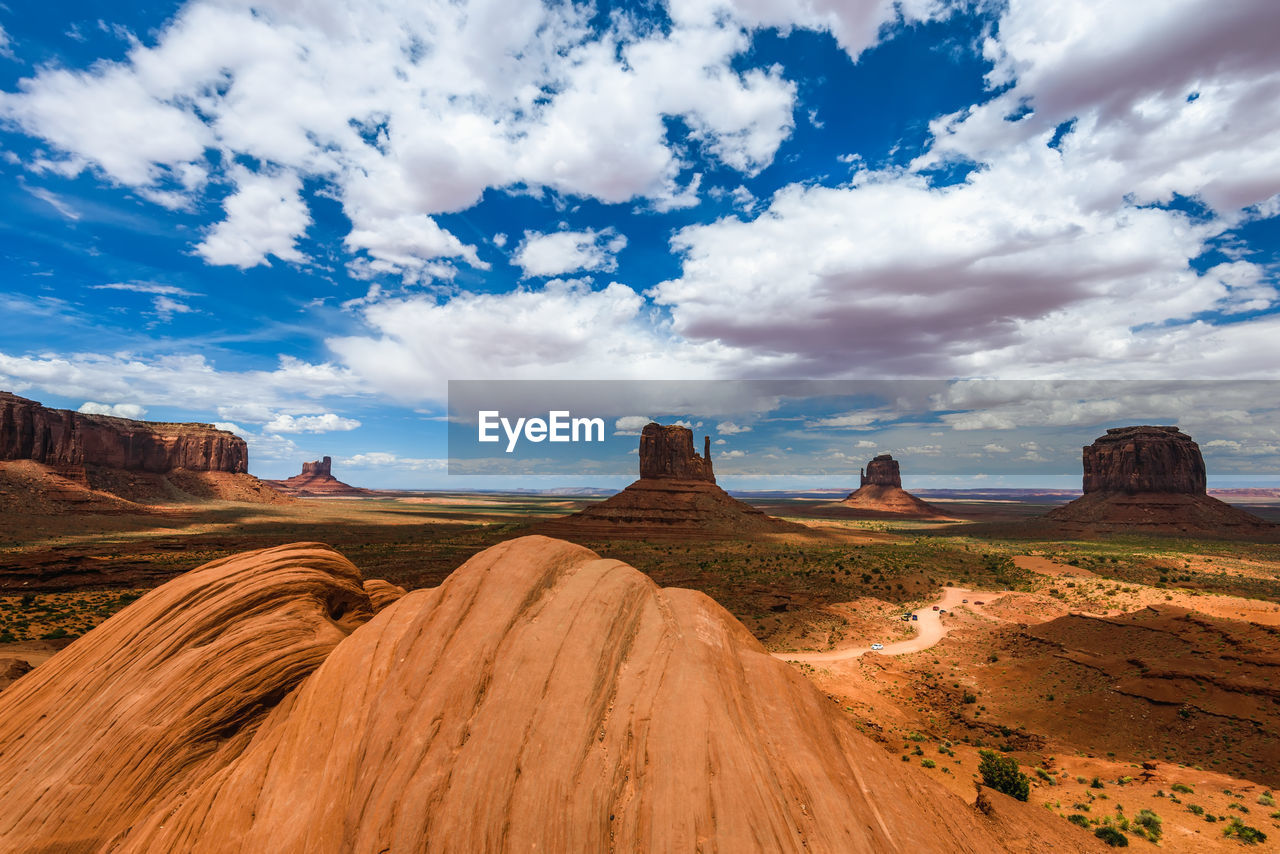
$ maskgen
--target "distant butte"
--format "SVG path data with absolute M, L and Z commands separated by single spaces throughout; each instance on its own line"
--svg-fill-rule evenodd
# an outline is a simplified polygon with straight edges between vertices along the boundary
M 273 488 L 285 494 L 301 497 L 329 497 L 362 496 L 371 494 L 369 490 L 352 486 L 339 480 L 332 475 L 332 458 L 325 455 L 321 460 L 302 463 L 302 472 L 288 479 L 265 481 Z
M 286 500 L 247 473 L 248 449 L 244 439 L 207 423 L 151 422 L 51 408 L 13 394 L 0 391 L 0 484 L 15 506 L 5 508 L 29 513 L 118 509 L 152 503 L 210 498 L 271 503 Z
M 1177 427 L 1145 425 L 1110 429 L 1083 450 L 1083 496 L 1046 514 L 1047 521 L 1104 532 L 1129 530 L 1189 534 L 1229 534 L 1274 528 L 1270 523 L 1206 494 L 1206 467 L 1198 445 Z
M 729 537 L 805 531 L 805 526 L 768 516 L 756 508 L 730 496 L 716 484 L 710 452 L 709 437 L 704 438 L 704 452 L 701 456 L 694 451 L 692 430 L 678 425 L 665 426 L 651 422 L 643 428 L 640 440 L 639 479 L 620 492 L 573 515 L 541 523 L 536 530 L 553 535 L 591 539 L 630 538 L 650 538 Z
M 883 516 L 943 519 L 949 518 L 939 509 L 902 489 L 899 462 L 886 453 L 874 457 L 860 473 L 860 487 L 841 502 L 843 506 L 872 517 Z

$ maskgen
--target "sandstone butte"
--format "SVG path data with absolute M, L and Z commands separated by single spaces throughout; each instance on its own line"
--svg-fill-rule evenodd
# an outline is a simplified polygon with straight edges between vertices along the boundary
M 1159 533 L 1215 534 L 1246 534 L 1275 528 L 1270 523 L 1206 494 L 1206 468 L 1198 444 L 1175 426 L 1143 426 L 1109 428 L 1106 434 L 1083 448 L 1083 496 L 1046 514 L 1046 519 L 1070 527 L 1101 531 L 1122 530 L 1146 530 Z
M 992 814 L 982 813 L 860 734 L 833 703 L 789 665 L 770 656 L 741 624 L 704 594 L 658 587 L 638 570 L 566 542 L 534 536 L 501 543 L 472 557 L 439 587 L 404 593 L 366 582 L 347 560 L 320 544 L 297 544 L 238 555 L 200 567 L 148 593 L 0 693 L 0 849 L 29 852 L 488 852 L 492 851 L 955 852 L 1104 850 L 1090 835 L 1033 805 L 990 792 Z
M 321 460 L 302 463 L 302 473 L 284 480 L 269 480 L 265 482 L 276 490 L 289 495 L 306 496 L 332 496 L 332 497 L 369 495 L 370 491 L 362 488 L 354 487 L 339 480 L 332 475 L 332 457 L 324 456 Z
M 944 519 L 948 518 L 941 510 L 902 489 L 899 462 L 887 454 L 881 454 L 872 459 L 860 474 L 860 487 L 841 502 L 844 506 L 872 516 L 891 516 Z
M 650 422 L 642 429 L 639 447 L 639 479 L 620 492 L 577 513 L 538 524 L 536 530 L 550 535 L 583 538 L 644 538 L 648 539 L 721 538 L 805 531 L 805 526 L 768 516 L 760 510 L 727 494 L 715 481 L 708 437 L 704 438 L 704 454 L 695 453 L 691 429 L 676 425 L 665 426 Z
M 283 500 L 247 473 L 248 451 L 244 439 L 208 424 L 149 422 L 49 408 L 5 391 L 0 396 L 0 481 L 20 480 L 20 487 L 5 493 L 27 496 L 30 508 L 48 504 L 86 509 L 119 502 L 115 499 L 141 502 L 174 497 L 209 497 L 256 501 Z

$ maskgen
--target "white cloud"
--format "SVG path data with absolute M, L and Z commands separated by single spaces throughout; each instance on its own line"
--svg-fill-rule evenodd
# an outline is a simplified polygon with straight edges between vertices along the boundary
M 643 428 L 652 420 L 646 416 L 631 415 L 618 418 L 615 422 L 615 428 L 614 435 L 640 435 Z
M 301 182 L 296 174 L 284 171 L 274 174 L 257 173 L 241 168 L 232 173 L 237 188 L 224 204 L 226 218 L 214 226 L 196 248 L 196 252 L 210 264 L 236 266 L 243 269 L 269 263 L 266 256 L 271 255 L 288 262 L 301 263 L 306 259 L 296 247 L 296 239 L 304 234 L 311 221 L 307 206 L 300 196 Z
M 4 28 L 0 25 L 0 57 L 13 57 L 11 44 L 11 40 Z
M 749 46 L 742 19 L 704 18 L 663 31 L 645 27 L 619 11 L 602 33 L 588 27 L 589 9 L 568 4 L 389 0 L 374 7 L 351 0 L 318 0 L 301 6 L 292 0 L 194 0 L 153 36 L 132 43 L 123 61 L 101 61 L 85 71 L 42 67 L 14 93 L 0 93 L 0 115 L 54 148 L 28 165 L 72 176 L 89 168 L 168 207 L 191 206 L 210 184 L 235 183 L 224 220 L 196 249 L 209 263 L 253 267 L 271 255 L 291 263 L 302 260 L 295 243 L 311 219 L 297 192 L 302 178 L 316 179 L 354 223 L 346 248 L 364 258 L 357 270 L 423 278 L 425 263 L 441 257 L 478 265 L 476 251 L 436 225 L 431 217 L 472 207 L 487 189 L 557 193 L 619 203 L 645 199 L 659 207 L 691 203 L 685 153 L 692 146 L 729 168 L 752 174 L 767 165 L 791 128 L 795 88 L 777 68 L 736 70 L 733 60 Z M 680 117 L 689 137 L 668 138 L 667 117 Z
M 548 277 L 583 271 L 611 272 L 617 269 L 616 255 L 627 245 L 627 238 L 610 227 L 602 230 L 562 231 L 548 234 L 526 231 L 522 242 L 514 254 L 512 262 L 522 268 L 524 276 Z
M 80 220 L 81 214 L 70 204 L 58 195 L 43 187 L 32 187 L 24 185 L 24 189 L 33 196 L 47 203 L 65 218 L 74 221 Z
M 983 450 L 988 453 L 1001 454 L 1006 454 L 1011 452 L 1009 448 L 1003 446 L 995 443 L 990 443 L 983 446 Z
M 105 415 L 135 420 L 144 419 L 148 410 L 144 407 L 136 404 L 125 403 L 121 404 L 105 404 L 87 400 L 77 411 L 83 413 L 90 414 Z
M 729 459 L 740 458 L 746 456 L 747 452 L 739 449 L 735 449 L 722 452 L 717 456 L 721 459 Z
M 278 415 L 262 427 L 265 433 L 317 433 L 350 431 L 359 428 L 362 424 L 358 420 L 339 416 L 333 413 L 294 416 L 286 414 Z
M 412 458 L 400 457 L 394 454 L 385 452 L 359 453 L 339 461 L 345 466 L 358 469 L 363 468 L 388 468 L 412 471 L 446 471 L 448 466 L 448 459 Z
M 716 431 L 722 435 L 733 435 L 752 431 L 751 426 L 743 425 L 739 425 L 730 421 L 721 422 L 716 425 Z

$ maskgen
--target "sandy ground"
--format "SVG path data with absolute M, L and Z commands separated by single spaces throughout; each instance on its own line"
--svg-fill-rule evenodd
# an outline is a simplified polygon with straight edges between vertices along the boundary
M 855 646 L 824 652 L 809 653 L 795 652 L 774 652 L 775 657 L 785 660 L 810 663 L 844 661 L 856 658 L 873 651 L 883 655 L 900 655 L 925 650 L 937 644 L 954 627 L 945 623 L 939 609 L 949 612 L 957 608 L 968 609 L 976 613 L 984 613 L 984 608 L 972 602 L 976 598 L 982 601 L 1003 595 L 997 592 L 985 593 L 964 588 L 947 587 L 941 600 L 911 612 L 918 618 L 910 623 L 918 630 L 916 636 L 907 640 L 885 644 L 881 650 L 875 650 L 869 645 Z

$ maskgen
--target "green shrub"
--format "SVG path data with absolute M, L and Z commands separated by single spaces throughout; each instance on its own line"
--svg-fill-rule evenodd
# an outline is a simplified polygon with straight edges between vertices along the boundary
M 981 759 L 979 770 L 985 785 L 1022 801 L 1028 800 L 1030 788 L 1029 778 L 1020 772 L 1017 762 L 1011 757 L 1003 755 L 991 750 L 980 750 Z
M 1128 838 L 1121 832 L 1115 828 L 1108 826 L 1102 826 L 1095 830 L 1094 835 L 1110 846 L 1115 847 L 1128 847 Z
M 932 759 L 928 758 L 925 758 L 920 761 L 923 768 L 933 768 L 936 766 L 936 762 Z
M 1143 808 L 1132 821 L 1131 825 L 1139 828 L 1139 832 L 1152 842 L 1158 841 L 1162 834 L 1162 819 L 1154 812 Z
M 1205 811 L 1203 807 L 1195 804 L 1188 804 L 1187 809 L 1195 815 L 1199 816 L 1203 815 Z
M 1194 794 L 1194 788 L 1188 785 L 1181 783 L 1174 783 L 1171 787 L 1173 791 L 1188 794 Z
M 1090 824 L 1088 818 L 1084 815 L 1077 812 L 1067 816 L 1067 820 L 1072 823 L 1084 828 L 1088 828 Z
M 1271 807 L 1275 805 L 1275 799 L 1270 791 L 1266 791 L 1258 796 L 1257 801 L 1259 805 Z
M 1266 841 L 1267 835 L 1262 831 L 1245 824 L 1238 817 L 1233 817 L 1224 832 L 1224 836 L 1236 838 L 1247 844 L 1257 844 Z

